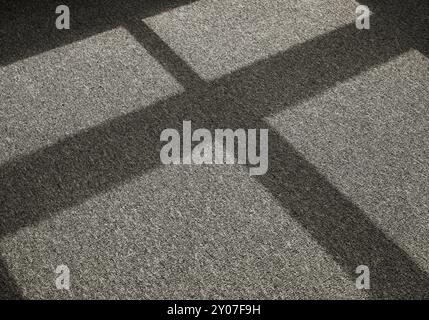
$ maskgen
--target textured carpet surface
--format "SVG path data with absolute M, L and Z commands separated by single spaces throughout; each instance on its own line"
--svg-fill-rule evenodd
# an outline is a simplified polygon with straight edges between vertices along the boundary
M 0 24 L 0 298 L 107 299 L 140 299 L 223 298 L 308 299 L 429 298 L 429 3 L 425 1 L 274 0 L 126 1 L 67 1 L 71 11 L 71 30 L 55 29 L 55 9 L 60 1 L 1 1 Z M 250 177 L 246 165 L 162 165 L 159 158 L 161 130 L 168 128 L 182 129 L 182 120 L 191 120 L 193 128 L 269 128 L 269 169 L 266 175 Z M 366 4 L 372 11 L 370 30 L 357 30 L 355 23 L 357 5 Z M 71 290 L 57 290 L 55 267 L 64 264 L 70 268 Z M 356 266 L 369 266 L 371 289 L 356 290 Z

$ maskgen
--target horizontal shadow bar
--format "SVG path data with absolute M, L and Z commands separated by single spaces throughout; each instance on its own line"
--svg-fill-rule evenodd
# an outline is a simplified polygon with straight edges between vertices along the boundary
M 180 128 L 182 120 L 192 120 L 196 127 L 214 128 L 255 127 L 265 127 L 263 117 L 287 108 L 357 74 L 386 61 L 402 52 L 398 47 L 389 45 L 389 33 L 359 32 L 352 25 L 337 30 L 294 47 L 287 51 L 221 78 L 197 91 L 181 94 L 155 104 L 139 111 L 122 116 L 62 140 L 55 144 L 4 164 L 0 168 L 0 188 L 1 216 L 0 235 L 10 234 L 21 228 L 53 216 L 60 211 L 79 204 L 91 197 L 109 190 L 159 166 L 160 132 L 165 128 Z M 422 285 L 427 285 L 427 276 L 415 266 L 412 260 L 371 223 L 365 215 L 334 188 L 303 158 L 297 154 L 287 142 L 276 136 L 271 136 L 271 167 L 268 176 L 259 179 L 285 206 L 292 209 L 294 216 L 325 248 L 347 272 L 365 262 L 374 267 L 378 274 L 404 269 L 410 276 L 399 275 L 399 281 L 393 284 L 391 275 L 376 276 L 374 295 L 378 297 L 410 296 L 409 287 L 415 285 L 416 295 L 420 296 Z M 355 225 L 362 226 L 358 233 L 349 235 Z M 411 281 L 406 289 L 397 291 L 399 285 L 405 285 L 406 281 Z M 277 184 L 270 183 L 273 173 L 277 180 Z M 322 200 L 327 200 L 328 205 L 321 205 Z M 366 262 L 381 253 L 376 260 Z M 307 207 L 300 208 L 300 202 Z M 378 40 L 385 44 L 380 46 Z
M 221 101 L 217 101 L 213 95 L 215 88 L 222 88 L 226 92 L 245 98 L 251 92 L 256 101 L 245 102 L 255 105 L 250 111 L 254 114 L 250 120 L 257 119 L 289 107 L 322 91 L 338 82 L 353 76 L 398 54 L 395 48 L 374 46 L 373 37 L 363 36 L 352 26 L 345 27 L 307 42 L 275 56 L 217 80 L 212 85 L 195 92 L 181 94 L 155 104 L 141 110 L 127 114 L 64 139 L 55 144 L 6 163 L 0 167 L 0 191 L 1 213 L 0 236 L 14 232 L 20 228 L 50 217 L 56 212 L 78 204 L 97 194 L 102 193 L 151 169 L 159 166 L 159 136 L 162 129 L 173 127 L 184 119 L 194 119 L 202 111 L 208 120 L 206 126 L 220 126 L 223 121 L 238 111 Z M 263 98 L 264 104 L 257 105 L 258 98 Z

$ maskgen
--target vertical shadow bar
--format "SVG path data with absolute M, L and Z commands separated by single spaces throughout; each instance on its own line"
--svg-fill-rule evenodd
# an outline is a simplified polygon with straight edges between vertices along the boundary
M 136 19 L 127 22 L 124 26 L 151 56 L 155 58 L 162 66 L 169 73 L 188 91 L 195 91 L 207 86 L 208 84 L 180 57 L 143 21 Z

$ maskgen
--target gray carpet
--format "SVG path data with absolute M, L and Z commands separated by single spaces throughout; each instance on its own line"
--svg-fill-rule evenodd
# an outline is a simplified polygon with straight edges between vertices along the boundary
M 1 3 L 0 34 L 0 298 L 47 299 L 260 299 L 429 299 L 429 178 L 429 113 L 429 5 L 427 1 L 276 0 L 124 1 L 70 1 L 71 30 L 55 30 L 55 8 L 59 1 Z M 181 129 L 183 120 L 192 120 L 192 128 L 269 128 L 269 169 L 266 175 L 250 177 L 245 165 L 162 165 L 159 159 L 161 130 L 169 128 Z M 55 288 L 55 267 L 65 263 L 71 270 L 71 289 L 65 292 Z M 355 28 L 355 8 L 359 3 L 368 5 L 372 12 L 370 31 Z M 356 290 L 356 266 L 367 265 L 371 273 L 371 290 Z

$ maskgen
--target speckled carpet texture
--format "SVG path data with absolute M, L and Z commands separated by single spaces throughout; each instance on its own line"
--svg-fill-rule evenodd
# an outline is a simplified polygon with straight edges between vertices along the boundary
M 16 1 L 0 0 L 0 299 L 429 299 L 429 0 L 74 0 Z M 181 136 L 185 121 L 192 121 L 192 130 L 203 129 L 212 134 L 218 129 L 268 129 L 268 169 L 265 174 L 249 175 L 249 164 L 163 164 L 160 159 L 163 129 L 175 129 Z M 58 5 L 69 7 L 70 28 L 57 29 Z M 361 4 L 370 8 L 369 28 L 358 28 L 356 21 Z

